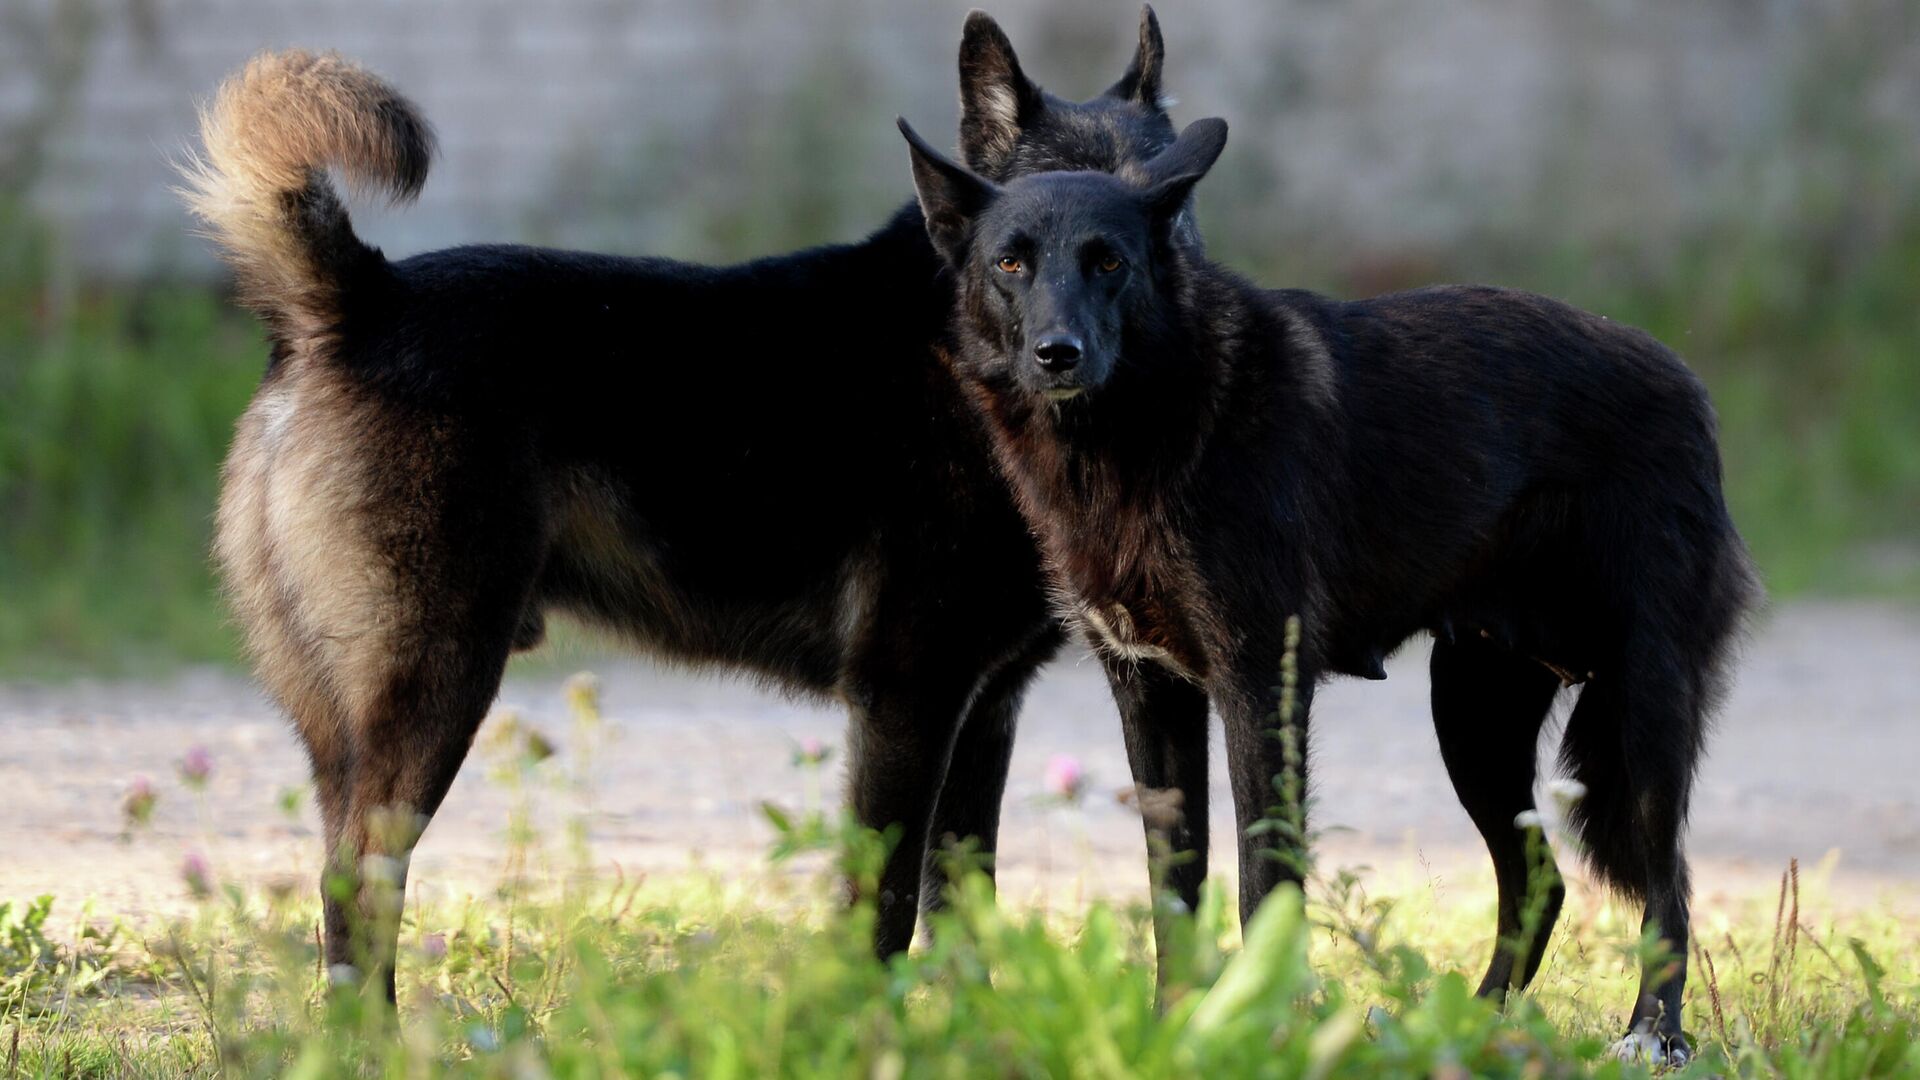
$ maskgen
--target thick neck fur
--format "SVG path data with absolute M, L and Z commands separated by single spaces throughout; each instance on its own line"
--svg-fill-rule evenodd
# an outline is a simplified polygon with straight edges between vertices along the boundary
M 1000 464 L 1057 571 L 1081 601 L 1097 604 L 1160 595 L 1186 572 L 1185 527 L 1206 510 L 1201 477 L 1210 462 L 1268 446 L 1280 426 L 1306 419 L 1306 411 L 1284 405 L 1303 376 L 1289 369 L 1287 313 L 1272 311 L 1251 284 L 1197 257 L 1174 255 L 1165 269 L 1156 307 L 1129 325 L 1114 374 L 1106 385 L 1082 398 L 1056 405 L 994 379 L 966 379 L 972 400 L 986 418 Z M 969 297 L 962 297 L 965 348 L 976 350 L 1002 349 Z

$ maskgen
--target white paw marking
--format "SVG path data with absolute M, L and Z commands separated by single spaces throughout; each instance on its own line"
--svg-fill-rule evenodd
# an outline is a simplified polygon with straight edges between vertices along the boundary
M 1652 1062 L 1656 1060 L 1664 1059 L 1664 1047 L 1660 1038 L 1649 1033 L 1630 1033 L 1612 1045 L 1609 1050 L 1609 1056 L 1617 1060 L 1632 1062 Z
M 1628 1034 L 1609 1048 L 1608 1057 L 1621 1061 L 1645 1063 L 1658 1068 L 1677 1069 L 1686 1065 L 1690 1059 L 1690 1052 L 1682 1046 L 1667 1047 L 1665 1040 L 1659 1036 L 1648 1032 L 1636 1032 Z

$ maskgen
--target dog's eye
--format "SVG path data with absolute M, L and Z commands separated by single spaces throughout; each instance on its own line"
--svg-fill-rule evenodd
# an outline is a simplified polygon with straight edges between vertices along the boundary
M 1021 260 L 1010 255 L 999 258 L 996 264 L 998 269 L 1009 274 L 1018 273 L 1024 268 Z
M 1123 261 L 1118 255 L 1108 255 L 1097 264 L 1097 268 L 1101 274 L 1111 274 L 1116 272 L 1123 266 Z

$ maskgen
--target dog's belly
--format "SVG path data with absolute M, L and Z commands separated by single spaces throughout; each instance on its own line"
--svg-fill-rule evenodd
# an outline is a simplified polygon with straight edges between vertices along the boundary
M 579 485 L 561 505 L 547 566 L 540 580 L 538 602 L 614 632 L 654 655 L 682 662 L 742 667 L 772 678 L 791 689 L 828 695 L 838 686 L 849 650 L 870 614 L 878 569 L 860 550 L 804 573 L 743 585 L 738 576 L 720 577 L 672 558 L 645 526 L 626 514 L 612 491 Z

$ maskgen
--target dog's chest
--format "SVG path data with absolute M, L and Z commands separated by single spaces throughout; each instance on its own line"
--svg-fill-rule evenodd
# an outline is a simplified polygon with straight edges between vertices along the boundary
M 1133 594 L 1123 600 L 1109 596 L 1098 600 L 1083 598 L 1077 608 L 1078 621 L 1084 627 L 1093 646 L 1105 655 L 1133 662 L 1154 662 L 1188 679 L 1198 681 L 1206 675 L 1207 665 L 1188 616 L 1175 605 L 1166 604 L 1149 595 Z

